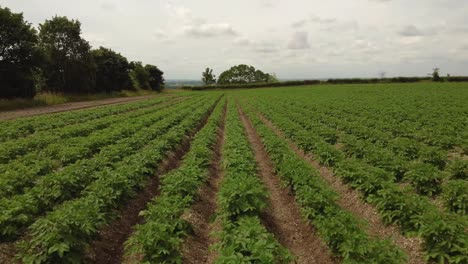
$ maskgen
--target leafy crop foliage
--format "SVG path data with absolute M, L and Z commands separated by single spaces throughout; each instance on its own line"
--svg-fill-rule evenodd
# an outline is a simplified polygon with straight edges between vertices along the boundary
M 343 258 L 345 263 L 403 263 L 405 259 L 403 252 L 398 249 L 388 241 L 384 240 L 376 240 L 369 237 L 364 229 L 364 225 L 350 213 L 343 210 L 337 205 L 336 200 L 338 195 L 319 177 L 319 173 L 289 148 L 286 142 L 273 133 L 254 113 L 250 112 L 250 117 L 259 133 L 263 138 L 263 142 L 268 152 L 275 163 L 275 169 L 278 175 L 280 175 L 285 183 L 294 191 L 298 202 L 302 209 L 303 215 L 315 225 L 323 238 L 327 243 L 333 252 Z
M 204 128 L 197 133 L 191 145 L 191 149 L 184 159 L 181 167 L 165 175 L 162 181 L 161 194 L 157 198 L 153 200 L 149 206 L 142 214 L 145 219 L 145 223 L 137 226 L 136 232 L 127 243 L 127 246 L 129 254 L 142 254 L 145 262 L 153 263 L 182 263 L 180 248 L 183 240 L 191 230 L 189 224 L 181 218 L 182 215 L 196 199 L 197 192 L 201 185 L 207 181 L 209 164 L 210 160 L 213 155 L 213 148 L 216 141 L 216 136 L 217 130 L 222 121 L 222 115 L 225 102 L 223 99 L 217 106 Z
M 467 176 L 468 132 L 466 118 L 468 95 L 466 83 L 439 83 L 346 85 L 203 92 L 185 92 L 138 102 L 32 117 L 0 122 L 0 242 L 14 242 L 20 259 L 25 263 L 82 263 L 89 254 L 90 246 L 136 194 L 142 191 L 161 163 L 181 142 L 190 141 L 190 148 L 178 168 L 160 177 L 158 193 L 142 213 L 143 222 L 135 227 L 135 232 L 127 242 L 127 253 L 136 255 L 142 263 L 181 263 L 184 240 L 192 233 L 192 228 L 184 216 L 199 198 L 199 189 L 208 182 L 209 168 L 226 104 L 225 139 L 222 156 L 224 175 L 216 199 L 216 220 L 220 225 L 217 243 L 211 247 L 216 251 L 216 263 L 294 263 L 293 255 L 278 242 L 263 222 L 269 194 L 259 178 L 254 156 L 239 116 L 238 107 L 247 114 L 273 163 L 275 173 L 294 196 L 303 213 L 304 220 L 314 226 L 319 236 L 344 263 L 402 263 L 407 259 L 400 249 L 383 237 L 376 237 L 368 233 L 365 220 L 342 209 L 337 203 L 338 195 L 321 177 L 320 173 L 290 147 L 291 142 L 322 165 L 329 167 L 342 182 L 361 193 L 363 201 L 374 206 L 383 222 L 398 228 L 406 236 L 417 236 L 422 243 L 426 260 L 430 263 L 468 263 Z
M 332 167 L 336 176 L 362 193 L 365 200 L 375 205 L 385 223 L 399 225 L 402 232 L 409 235 L 418 235 L 423 239 L 426 259 L 444 263 L 463 263 L 468 261 L 468 241 L 466 211 L 466 194 L 465 163 L 464 158 L 467 154 L 467 125 L 464 115 L 468 98 L 468 91 L 465 84 L 422 84 L 361 86 L 351 85 L 336 87 L 293 88 L 286 90 L 265 90 L 238 92 L 252 109 L 268 119 L 302 150 L 313 155 L 321 164 Z M 327 134 L 322 131 L 335 131 L 336 142 Z M 433 203 L 432 198 L 440 198 L 444 205 L 440 206 Z M 452 158 L 454 154 L 462 158 Z
M 267 191 L 257 176 L 253 153 L 250 147 L 242 124 L 234 102 L 229 100 L 226 124 L 226 135 L 223 160 L 225 171 L 225 178 L 218 193 L 219 216 L 223 229 L 220 233 L 220 241 L 216 246 L 219 251 L 219 257 L 215 263 L 288 263 L 292 261 L 292 255 L 277 242 L 273 235 L 269 233 L 261 223 L 259 215 L 267 205 Z

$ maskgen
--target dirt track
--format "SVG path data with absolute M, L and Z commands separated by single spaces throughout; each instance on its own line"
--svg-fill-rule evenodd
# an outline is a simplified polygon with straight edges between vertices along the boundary
M 89 108 L 106 105 L 114 104 L 118 104 L 130 102 L 143 100 L 152 98 L 155 95 L 150 95 L 148 96 L 124 97 L 103 99 L 99 100 L 78 102 L 74 102 L 51 106 L 39 107 L 24 109 L 0 112 L 0 120 L 9 120 L 18 118 L 22 117 L 26 117 L 38 115 L 55 113 L 81 109 Z

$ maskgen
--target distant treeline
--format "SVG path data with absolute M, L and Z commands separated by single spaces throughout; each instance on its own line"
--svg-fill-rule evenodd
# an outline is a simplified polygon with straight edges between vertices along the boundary
M 90 43 L 82 37 L 81 24 L 78 20 L 71 20 L 66 17 L 56 16 L 39 25 L 37 30 L 31 24 L 24 20 L 22 13 L 14 13 L 9 9 L 0 6 L 0 98 L 27 98 L 34 97 L 36 93 L 41 91 L 71 94 L 112 92 L 127 89 L 133 89 L 161 90 L 164 86 L 163 72 L 153 65 L 144 65 L 140 62 L 130 62 L 122 55 L 108 48 L 91 49 Z
M 243 84 L 221 85 L 195 86 L 184 86 L 180 87 L 181 89 L 197 91 L 198 90 L 221 89 L 234 89 L 251 88 L 274 87 L 300 86 L 305 85 L 335 84 L 351 84 L 394 83 L 405 83 L 428 82 L 432 81 L 432 77 L 395 77 L 391 78 L 345 78 L 339 79 L 317 80 L 288 81 L 270 83 L 259 83 Z M 449 76 L 447 77 L 440 80 L 442 81 L 453 82 L 468 82 L 468 76 Z

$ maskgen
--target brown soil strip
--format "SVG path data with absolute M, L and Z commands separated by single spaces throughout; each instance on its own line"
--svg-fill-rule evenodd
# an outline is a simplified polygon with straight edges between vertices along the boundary
M 271 129 L 279 136 L 288 142 L 289 146 L 300 156 L 319 171 L 321 176 L 325 179 L 336 192 L 340 194 L 340 199 L 336 202 L 343 208 L 349 211 L 358 217 L 367 220 L 369 233 L 374 236 L 384 238 L 389 238 L 396 245 L 405 251 L 409 258 L 409 263 L 419 264 L 425 263 L 421 238 L 413 237 L 406 237 L 401 234 L 399 228 L 395 225 L 385 225 L 382 221 L 376 209 L 373 205 L 363 202 L 358 191 L 351 188 L 344 184 L 339 177 L 335 176 L 331 169 L 321 165 L 315 160 L 313 155 L 305 152 L 297 147 L 292 141 L 285 137 L 283 133 L 270 121 L 260 114 L 258 113 L 259 118 Z
M 217 256 L 215 252 L 210 251 L 210 246 L 216 243 L 215 239 L 212 235 L 213 231 L 219 230 L 219 223 L 212 223 L 217 209 L 217 205 L 216 196 L 218 192 L 220 184 L 223 178 L 223 171 L 221 163 L 222 157 L 222 151 L 224 143 L 224 134 L 227 105 L 225 105 L 223 116 L 223 120 L 217 132 L 217 140 L 214 151 L 209 170 L 209 182 L 200 189 L 198 196 L 198 200 L 186 214 L 182 217 L 189 222 L 193 229 L 194 233 L 185 240 L 182 249 L 183 263 L 189 264 L 208 263 L 213 263 Z
M 31 108 L 25 109 L 0 112 L 0 120 L 9 120 L 24 117 L 55 113 L 81 109 L 90 108 L 107 105 L 115 104 L 119 104 L 150 99 L 155 96 L 151 95 L 149 96 L 126 97 L 116 98 L 112 98 L 99 100 L 79 102 L 74 102 L 66 103 L 58 105 L 41 107 Z
M 288 189 L 281 187 L 281 182 L 278 176 L 271 171 L 274 166 L 265 149 L 259 136 L 256 132 L 251 123 L 241 110 L 241 119 L 244 124 L 250 142 L 255 155 L 255 158 L 259 168 L 259 175 L 270 193 L 268 198 L 270 206 L 263 218 L 269 230 L 273 232 L 281 244 L 288 248 L 297 258 L 296 263 L 339 263 L 338 259 L 334 258 L 324 242 L 319 239 L 317 232 L 312 226 L 306 223 L 301 215 L 299 207 L 295 201 L 294 196 L 289 193 Z
M 17 251 L 14 243 L 1 243 L 0 246 L 0 263 L 4 263 L 13 264 L 20 263 L 19 260 L 17 260 L 15 256 L 16 256 Z
M 133 231 L 134 226 L 144 221 L 144 218 L 138 214 L 146 208 L 147 204 L 159 193 L 159 176 L 167 173 L 179 167 L 185 155 L 190 149 L 191 142 L 195 134 L 205 125 L 215 106 L 213 106 L 209 112 L 192 132 L 184 138 L 182 142 L 176 150 L 168 154 L 168 157 L 158 166 L 158 170 L 153 177 L 150 177 L 144 188 L 131 200 L 127 204 L 118 211 L 119 218 L 101 231 L 99 237 L 91 245 L 91 250 L 87 256 L 87 263 L 108 264 L 121 263 L 124 256 L 124 242 L 128 240 Z

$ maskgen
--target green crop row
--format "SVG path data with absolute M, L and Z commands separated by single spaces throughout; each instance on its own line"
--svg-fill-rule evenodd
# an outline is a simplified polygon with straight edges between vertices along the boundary
M 184 238 L 186 237 L 190 230 L 190 224 L 180 217 L 192 204 L 196 199 L 199 188 L 208 181 L 210 161 L 213 156 L 213 150 L 215 146 L 217 138 L 217 131 L 222 121 L 225 100 L 222 100 L 215 109 L 204 128 L 198 132 L 191 143 L 190 150 L 183 159 L 182 164 L 179 168 L 163 176 L 161 182 L 160 195 L 153 200 L 142 214 L 145 220 L 143 224 L 137 225 L 135 234 L 126 242 L 128 253 L 143 256 L 143 262 L 148 263 L 182 263 L 180 248 Z
M 131 115 L 124 114 L 117 119 L 113 117 L 109 117 L 110 121 L 112 125 L 105 129 L 95 131 L 90 134 L 71 139 L 58 141 L 49 145 L 43 149 L 31 152 L 21 158 L 6 164 L 0 165 L 0 197 L 7 197 L 21 192 L 23 188 L 32 186 L 39 176 L 46 175 L 53 172 L 59 168 L 63 170 L 69 165 L 83 159 L 89 158 L 107 146 L 114 144 L 120 140 L 131 136 L 141 129 L 150 124 L 167 117 L 167 111 L 178 108 L 178 104 L 171 106 L 166 106 L 163 112 L 159 107 L 149 109 L 137 114 L 136 112 Z
M 24 263 L 82 263 L 86 249 L 99 232 L 112 218 L 113 210 L 134 195 L 137 189 L 141 188 L 149 177 L 153 174 L 159 163 L 166 157 L 167 153 L 181 143 L 185 135 L 194 130 L 204 117 L 208 115 L 213 107 L 212 101 L 191 111 L 173 130 L 167 132 L 157 140 L 149 144 L 135 155 L 127 157 L 125 163 L 114 166 L 114 170 L 106 170 L 104 174 L 85 189 L 81 197 L 64 203 L 58 206 L 44 217 L 38 219 L 28 229 L 27 237 L 19 246 L 21 250 L 20 255 Z
M 3 142 L 27 136 L 37 132 L 51 130 L 64 127 L 70 125 L 81 123 L 108 116 L 122 113 L 156 105 L 166 101 L 172 100 L 175 97 L 161 97 L 139 102 L 134 102 L 126 104 L 112 105 L 104 106 L 96 108 L 79 110 L 46 115 L 35 116 L 6 121 L 0 121 L 1 126 L 0 131 L 0 142 Z
M 211 98 L 208 98 L 190 106 L 182 104 L 173 111 L 167 112 L 167 117 L 153 124 L 150 116 L 147 128 L 141 129 L 132 136 L 121 140 L 115 144 L 101 150 L 99 154 L 90 159 L 81 160 L 63 170 L 41 177 L 31 189 L 22 194 L 0 199 L 0 228 L 2 237 L 8 237 L 15 236 L 21 232 L 22 228 L 30 223 L 37 215 L 49 210 L 54 206 L 62 202 L 76 197 L 88 184 L 105 175 L 115 167 L 125 166 L 129 158 L 137 157 L 141 148 L 146 147 L 150 144 L 159 142 L 159 137 L 167 133 L 173 133 L 173 130 L 177 130 L 177 125 L 191 112 L 209 102 Z
M 453 191 L 453 185 L 449 185 L 445 187 L 447 179 L 455 179 L 465 177 L 468 164 L 467 160 L 457 160 L 450 162 L 446 172 L 439 171 L 440 166 L 445 166 L 446 155 L 434 148 L 427 147 L 423 148 L 421 154 L 418 159 L 410 162 L 395 154 L 384 147 L 379 145 L 379 142 L 368 142 L 358 139 L 354 136 L 347 134 L 340 137 L 341 150 L 336 150 L 334 146 L 327 146 L 337 142 L 336 131 L 329 128 L 321 124 L 311 122 L 310 116 L 300 112 L 290 111 L 283 118 L 292 120 L 301 125 L 296 125 L 295 129 L 291 130 L 296 136 L 304 130 L 302 137 L 312 137 L 315 139 L 307 141 L 318 145 L 323 146 L 318 155 L 318 159 L 332 159 L 329 161 L 324 161 L 326 165 L 332 165 L 333 159 L 339 160 L 344 158 L 343 152 L 349 157 L 359 159 L 373 166 L 383 169 L 392 174 L 392 179 L 396 181 L 405 181 L 411 184 L 419 194 L 431 196 L 441 193 L 448 210 L 464 215 L 466 211 L 460 203 L 467 200 L 468 190 L 463 190 Z M 265 112 L 272 112 L 268 104 L 260 104 L 255 104 Z M 306 149 L 312 148 L 312 146 L 302 146 Z M 279 108 L 275 111 L 282 111 L 284 108 Z M 458 201 L 455 206 L 452 201 Z M 322 142 L 320 145 L 316 142 Z
M 362 192 L 366 200 L 375 205 L 386 223 L 398 224 L 403 232 L 414 232 L 423 237 L 427 260 L 436 260 L 442 263 L 463 263 L 468 261 L 468 235 L 466 231 L 467 219 L 450 213 L 445 213 L 439 209 L 426 198 L 401 188 L 398 184 L 394 183 L 394 176 L 384 170 L 372 166 L 362 161 L 352 158 L 348 158 L 338 149 L 316 135 L 312 134 L 293 121 L 286 115 L 265 111 L 261 112 L 264 114 L 304 151 L 313 153 L 322 164 L 333 167 L 336 175 L 342 178 L 346 183 Z
M 220 242 L 214 246 L 220 251 L 216 263 L 290 263 L 293 259 L 289 251 L 280 245 L 272 234 L 268 232 L 261 223 L 259 216 L 267 206 L 267 191 L 258 177 L 254 157 L 234 103 L 231 100 L 228 104 L 228 109 L 225 132 L 226 137 L 223 152 L 223 162 L 225 170 L 225 175 L 218 194 L 218 216 L 223 229 L 220 233 Z
M 305 218 L 312 222 L 332 251 L 343 259 L 344 263 L 403 263 L 407 260 L 405 254 L 388 240 L 375 239 L 370 237 L 365 230 L 364 222 L 341 208 L 336 202 L 338 195 L 320 176 L 319 172 L 290 149 L 287 142 L 279 137 L 271 130 L 253 113 L 248 110 L 248 115 L 260 136 L 265 147 L 270 157 L 273 161 L 275 170 L 285 184 L 292 189 L 301 208 Z
M 63 141 L 65 141 L 75 137 L 86 137 L 92 133 L 96 133 L 100 130 L 105 129 L 114 124 L 123 122 L 121 121 L 132 122 L 132 118 L 137 118 L 151 113 L 156 110 L 164 108 L 165 105 L 160 103 L 154 106 L 142 108 L 139 108 L 130 112 L 126 112 L 122 115 L 114 115 L 102 117 L 85 122 L 78 123 L 55 129 L 37 132 L 27 137 L 20 138 L 15 140 L 10 140 L 6 142 L 0 143 L 0 163 L 4 164 L 12 161 L 23 155 L 29 154 L 34 151 L 41 151 L 51 144 L 57 146 L 57 144 L 68 144 Z

